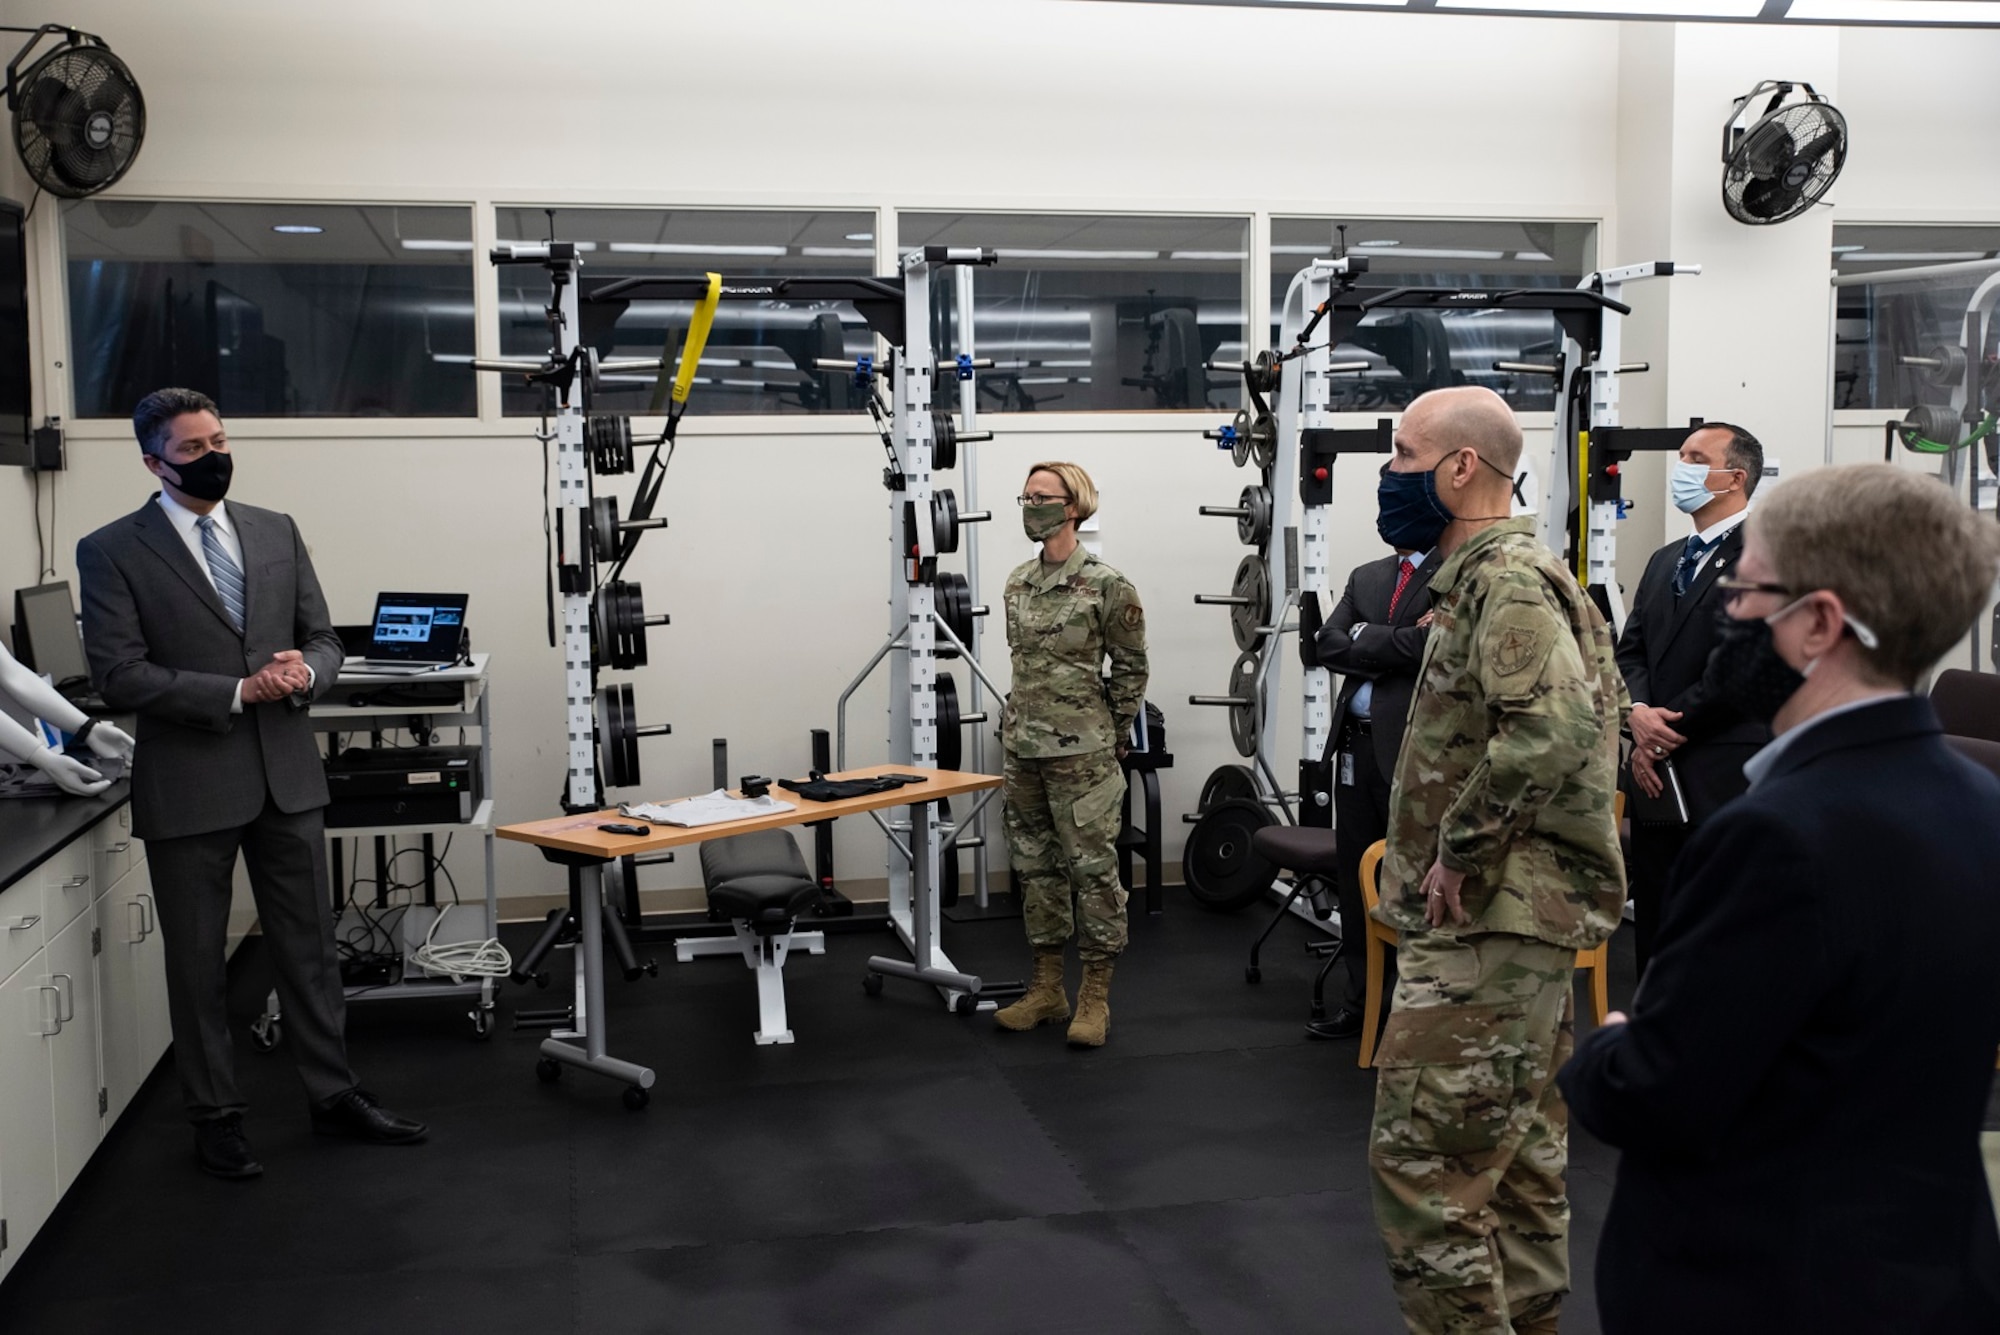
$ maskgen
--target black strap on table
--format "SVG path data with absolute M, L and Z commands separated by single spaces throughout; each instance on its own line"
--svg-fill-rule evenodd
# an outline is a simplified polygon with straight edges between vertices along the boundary
M 925 776 L 892 774 L 872 777 L 839 780 L 829 779 L 820 771 L 812 770 L 807 780 L 782 779 L 778 781 L 780 787 L 797 794 L 808 801 L 826 802 L 892 791 L 907 785 L 925 782 Z

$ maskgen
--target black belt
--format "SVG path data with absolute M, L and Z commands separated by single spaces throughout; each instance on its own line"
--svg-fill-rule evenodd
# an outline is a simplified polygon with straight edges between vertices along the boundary
M 1343 719 L 1342 735 L 1372 733 L 1372 719 L 1355 716 L 1350 714 Z

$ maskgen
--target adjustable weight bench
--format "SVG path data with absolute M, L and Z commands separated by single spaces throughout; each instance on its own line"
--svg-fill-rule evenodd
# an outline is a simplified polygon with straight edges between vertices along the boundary
M 705 842 L 699 847 L 710 917 L 730 922 L 734 938 L 711 937 L 679 940 L 675 956 L 681 963 L 703 956 L 739 953 L 757 976 L 760 1022 L 754 1038 L 758 1044 L 789 1044 L 795 1039 L 788 1025 L 782 971 L 787 956 L 795 946 L 815 955 L 825 953 L 824 937 L 820 931 L 794 932 L 796 918 L 817 901 L 821 892 L 789 832 L 773 828 Z

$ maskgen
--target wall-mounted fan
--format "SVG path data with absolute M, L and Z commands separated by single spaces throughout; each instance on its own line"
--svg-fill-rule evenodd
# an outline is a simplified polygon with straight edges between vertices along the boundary
M 17 148 L 28 172 L 40 188 L 63 198 L 81 198 L 103 189 L 121 178 L 134 162 L 144 137 L 145 113 L 142 95 L 128 67 L 96 36 L 55 24 L 35 29 L 3 29 L 34 34 L 6 68 L 6 93 Z M 22 71 L 22 64 L 45 37 L 60 34 L 64 40 Z
M 1734 102 L 1733 113 L 1724 126 L 1722 195 L 1727 212 L 1739 222 L 1764 226 L 1796 217 L 1821 200 L 1844 166 L 1848 142 L 1846 122 L 1842 114 L 1806 83 L 1764 81 Z M 1760 113 L 1756 104 L 1769 93 Z

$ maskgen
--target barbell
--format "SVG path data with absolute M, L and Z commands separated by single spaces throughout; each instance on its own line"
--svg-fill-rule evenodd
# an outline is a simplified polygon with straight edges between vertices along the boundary
M 601 664 L 620 670 L 645 666 L 648 661 L 647 634 L 649 627 L 670 625 L 670 617 L 664 614 L 649 616 L 645 613 L 641 586 L 636 582 L 610 581 L 598 591 L 592 608 L 593 657 Z
M 599 776 L 605 788 L 631 787 L 642 782 L 638 744 L 639 738 L 671 735 L 671 725 L 639 725 L 636 719 L 632 686 L 628 682 L 601 687 L 596 700 L 596 728 L 599 759 Z

